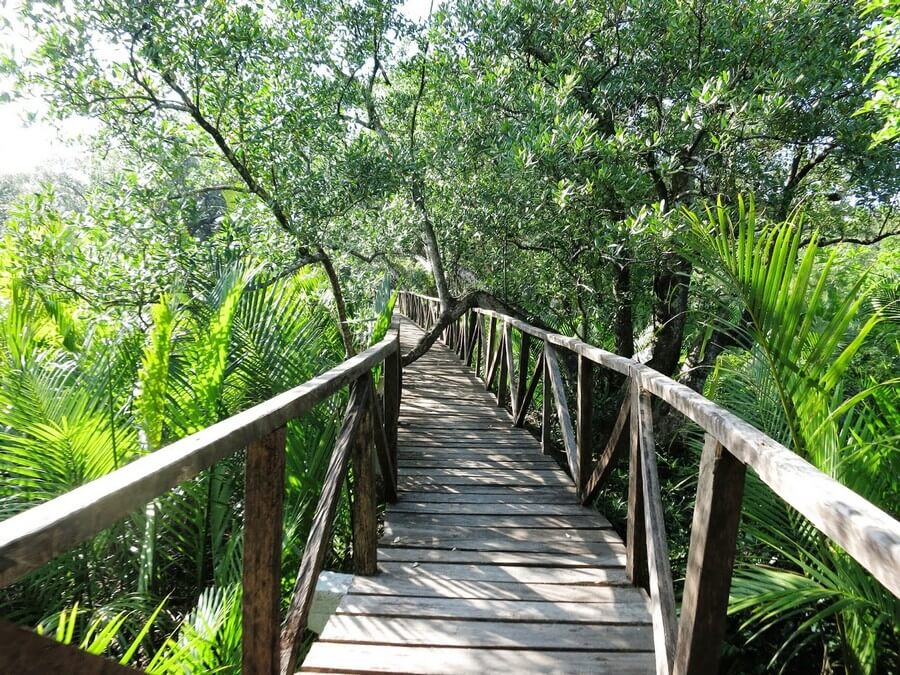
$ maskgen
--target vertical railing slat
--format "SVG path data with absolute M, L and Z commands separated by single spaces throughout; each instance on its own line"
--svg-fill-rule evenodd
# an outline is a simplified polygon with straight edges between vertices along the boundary
M 283 527 L 283 507 L 285 480 L 285 463 L 286 429 L 283 427 L 250 444 L 246 451 L 245 480 L 243 588 L 242 672 L 275 675 L 279 672 L 279 645 L 281 626 L 281 562 Z

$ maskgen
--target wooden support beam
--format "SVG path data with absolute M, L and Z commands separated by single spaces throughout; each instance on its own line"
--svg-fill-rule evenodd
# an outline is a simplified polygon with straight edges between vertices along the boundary
M 542 349 L 538 354 L 530 382 L 527 389 L 514 421 L 514 426 L 521 428 L 524 424 L 528 409 L 531 403 L 538 384 L 542 381 L 542 377 L 544 370 L 544 356 Z
M 639 419 L 636 413 L 639 403 L 639 385 L 636 380 L 631 379 L 631 389 L 629 396 L 631 401 L 629 469 L 628 480 L 628 502 L 626 528 L 626 572 L 633 585 L 649 590 L 649 576 L 647 564 L 646 534 L 645 527 L 640 442 Z
M 374 395 L 370 400 L 370 418 L 372 422 L 373 439 L 384 486 L 386 502 L 393 503 L 397 502 L 397 463 L 396 456 L 391 453 L 380 408 Z
M 577 415 L 576 419 L 577 431 L 577 462 L 578 470 L 575 480 L 579 497 L 583 502 L 592 467 L 593 451 L 592 443 L 593 429 L 593 363 L 579 354 L 578 359 L 577 403 Z
M 641 391 L 634 415 L 639 421 L 639 435 L 644 503 L 644 511 L 650 586 L 651 609 L 656 657 L 657 675 L 669 675 L 673 670 L 677 629 L 674 593 L 659 482 L 650 393 Z
M 30 630 L 0 619 L 0 673 L 12 675 L 46 675 L 50 673 L 64 673 L 74 675 L 136 675 L 143 672 L 119 664 L 112 660 L 83 651 L 75 646 L 61 643 L 49 637 L 39 635 Z
M 508 322 L 504 322 L 503 327 L 503 338 L 505 345 L 505 363 L 508 376 L 508 393 L 513 417 L 516 416 L 518 409 L 518 402 L 516 396 L 517 387 L 516 382 L 516 374 L 514 366 L 513 341 L 512 327 Z
M 347 472 L 351 450 L 366 412 L 367 397 L 371 395 L 369 377 L 362 377 L 353 386 L 348 405 L 329 463 L 322 491 L 297 576 L 291 602 L 281 634 L 280 675 L 292 675 L 307 623 L 317 579 L 322 568 L 341 491 Z
M 487 369 L 485 381 L 486 389 L 490 389 L 493 383 L 499 364 L 499 359 L 500 351 L 499 346 L 495 349 L 496 323 L 496 319 L 491 317 L 489 323 L 489 334 L 488 341 L 486 345 L 485 357 L 487 364 Z
M 565 391 L 558 360 L 557 349 L 548 343 L 545 346 L 545 359 L 549 372 L 552 392 L 569 467 L 573 479 L 577 482 L 579 474 L 578 466 L 577 447 L 575 436 L 567 403 Z
M 365 414 L 361 427 L 354 441 L 351 455 L 352 475 L 352 517 L 354 574 L 361 576 L 371 576 L 377 573 L 377 504 L 374 457 L 372 452 L 374 433 L 374 426 L 371 414 Z
M 246 454 L 245 482 L 243 592 L 242 672 L 263 675 L 276 675 L 279 671 L 279 654 L 281 595 L 281 562 L 283 527 L 283 507 L 285 480 L 285 462 L 286 428 L 282 427 L 248 446 Z
M 542 381 L 542 415 L 541 438 L 542 452 L 545 456 L 551 454 L 552 447 L 551 430 L 552 403 L 551 378 L 547 363 L 546 354 L 547 345 L 545 344 L 542 350 L 542 361 L 543 374 Z
M 674 671 L 676 675 L 697 675 L 718 672 L 742 504 L 746 467 L 732 455 L 710 434 L 706 434 L 700 467 L 697 495 L 693 519 L 685 585 L 682 603 Z
M 474 314 L 477 328 L 476 358 L 475 363 L 475 374 L 477 378 L 481 376 L 484 341 L 483 319 L 480 314 Z
M 528 390 L 528 382 L 527 375 L 529 370 L 530 348 L 530 336 L 526 333 L 521 334 L 518 364 L 517 386 L 514 398 L 516 402 L 515 409 L 513 416 L 516 421 L 521 417 L 524 421 L 524 416 L 527 411 L 527 405 L 526 398 Z
M 509 361 L 507 357 L 508 341 L 507 343 L 505 326 L 502 326 L 500 331 L 497 358 L 499 362 L 498 374 L 497 403 L 497 407 L 505 407 L 508 394 L 507 388 L 510 375 L 508 367 Z
M 395 484 L 397 477 L 397 463 L 396 458 L 397 452 L 398 422 L 401 404 L 402 390 L 402 372 L 400 347 L 399 324 L 398 322 L 395 338 L 396 350 L 387 355 L 384 362 L 384 403 L 385 409 L 384 422 L 390 457 L 391 455 Z
M 598 460 L 597 464 L 588 481 L 582 497 L 582 503 L 586 504 L 595 497 L 599 489 L 608 477 L 620 458 L 625 452 L 627 445 L 628 434 L 623 433 L 629 420 L 629 413 L 631 408 L 630 381 L 626 383 L 625 395 L 608 441 Z

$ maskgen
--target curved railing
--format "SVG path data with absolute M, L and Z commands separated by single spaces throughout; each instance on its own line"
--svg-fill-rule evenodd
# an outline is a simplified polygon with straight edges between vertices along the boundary
M 628 447 L 629 463 L 628 507 L 626 541 L 628 575 L 634 583 L 649 590 L 658 673 L 717 673 L 734 558 L 746 468 L 750 466 L 771 490 L 842 548 L 896 596 L 900 598 L 900 523 L 745 421 L 687 387 L 638 362 L 594 347 L 580 340 L 543 330 L 510 316 L 476 306 L 448 325 L 442 337 L 484 380 L 488 389 L 497 381 L 499 406 L 510 402 L 515 425 L 521 427 L 539 381 L 543 383 L 542 442 L 548 448 L 553 408 L 560 426 L 567 463 L 582 502 L 590 501 Z M 680 619 L 676 622 L 675 603 L 656 462 L 651 397 L 656 397 L 701 427 L 705 433 Z M 595 460 L 591 442 L 593 375 L 595 365 L 628 377 L 629 386 L 606 446 Z M 441 317 L 439 299 L 403 291 L 399 298 L 399 310 L 428 331 Z M 577 403 L 574 423 L 566 398 L 559 362 L 561 349 L 577 357 Z M 514 329 L 521 333 L 518 365 L 512 345 Z M 530 340 L 543 342 L 531 367 Z
M 312 380 L 137 460 L 120 469 L 0 523 L 0 587 L 6 587 L 44 563 L 69 550 L 173 488 L 246 447 L 244 526 L 242 673 L 290 674 L 293 670 L 303 639 L 316 581 L 321 570 L 348 465 L 353 462 L 353 533 L 355 574 L 370 575 L 376 572 L 377 519 L 376 515 L 374 447 L 389 502 L 396 499 L 396 443 L 401 391 L 399 331 L 395 325 L 381 342 Z M 286 424 L 349 385 L 349 401 L 332 454 L 296 580 L 290 607 L 283 623 L 281 616 L 281 574 L 282 518 L 285 477 Z M 0 620 L 0 673 L 133 673 L 138 672 Z M 372 370 L 383 365 L 383 396 L 380 403 L 373 389 Z

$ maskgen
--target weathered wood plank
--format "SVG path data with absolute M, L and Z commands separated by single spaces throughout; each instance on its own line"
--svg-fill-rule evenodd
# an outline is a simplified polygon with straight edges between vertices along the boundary
M 516 380 L 516 389 L 513 398 L 516 402 L 514 407 L 513 418 L 517 421 L 521 415 L 523 419 L 526 412 L 528 403 L 526 399 L 528 388 L 528 382 L 527 378 L 530 354 L 530 336 L 527 334 L 521 334 L 519 358 L 518 361 L 518 372 Z M 510 326 L 510 335 L 512 330 Z M 512 355 L 512 349 L 509 354 Z
M 535 538 L 529 539 L 520 539 L 486 538 L 466 539 L 438 536 L 426 531 L 421 531 L 415 536 L 392 536 L 388 539 L 383 537 L 380 543 L 381 548 L 401 547 L 442 550 L 460 550 L 488 552 L 494 551 L 503 552 L 524 552 L 584 555 L 603 554 L 610 547 L 624 551 L 624 546 L 606 531 L 594 531 L 609 535 L 608 541 L 596 542 L 574 542 L 570 539 L 550 541 Z
M 548 583 L 524 584 L 510 579 L 502 582 L 482 580 L 450 580 L 428 574 L 412 576 L 402 573 L 398 575 L 392 570 L 384 570 L 382 574 L 374 577 L 355 577 L 351 583 L 350 594 L 481 599 L 527 601 L 568 602 L 620 602 L 626 599 L 630 602 L 641 592 L 625 584 L 617 585 L 573 585 Z
M 651 609 L 658 675 L 667 675 L 672 672 L 677 634 L 675 603 L 657 467 L 655 442 L 653 430 L 653 419 L 650 396 L 645 392 L 639 392 L 638 405 L 634 407 L 634 412 L 639 421 L 639 442 L 641 454 L 641 464 L 648 566 L 649 571 Z
M 495 551 L 447 550 L 414 548 L 384 547 L 379 549 L 378 560 L 385 562 L 419 562 L 491 565 L 510 565 L 530 567 L 624 567 L 624 550 L 616 551 L 610 548 L 607 552 L 582 555 L 566 553 L 515 552 Z
M 593 450 L 593 363 L 580 355 L 578 359 L 577 392 L 577 413 L 576 417 L 577 431 L 576 439 L 577 453 L 577 472 L 573 474 L 581 502 L 585 500 L 586 489 L 592 468 Z
M 386 525 L 383 539 L 392 541 L 398 538 L 423 538 L 448 540 L 452 538 L 491 541 L 531 541 L 538 539 L 547 543 L 554 542 L 575 543 L 620 542 L 618 536 L 610 529 L 531 529 L 523 527 L 486 527 L 458 525 L 442 527 L 439 533 L 432 527 L 394 521 Z
M 546 345 L 542 351 L 543 376 L 542 377 L 542 406 L 541 429 L 541 445 L 542 453 L 546 455 L 550 455 L 552 451 L 551 422 L 552 408 L 552 403 L 551 378 L 546 358 Z
M 593 518 L 597 516 L 596 512 L 575 505 L 567 504 L 502 503 L 474 503 L 470 501 L 458 503 L 442 503 L 403 501 L 391 507 L 388 511 L 388 517 L 392 518 L 394 514 L 405 514 L 414 513 L 440 515 L 522 515 L 534 516 L 539 515 L 573 515 Z
M 550 377 L 551 387 L 556 409 L 557 418 L 560 425 L 564 447 L 570 471 L 577 481 L 578 471 L 577 446 L 567 402 L 557 354 L 555 348 L 548 344 L 545 348 L 545 360 L 547 364 Z
M 587 503 L 593 499 L 617 463 L 620 457 L 625 453 L 627 445 L 625 441 L 628 437 L 623 431 L 628 423 L 631 407 L 630 386 L 626 385 L 625 396 L 607 443 L 599 458 L 596 466 L 589 479 L 582 496 L 582 503 Z
M 433 526 L 458 526 L 504 528 L 528 528 L 533 529 L 548 528 L 557 529 L 561 528 L 576 529 L 607 529 L 611 526 L 603 516 L 536 516 L 524 515 L 493 516 L 441 514 L 395 514 L 392 519 L 392 523 L 418 527 Z
M 377 536 L 378 526 L 376 508 L 376 494 L 374 457 L 372 451 L 373 442 L 372 406 L 369 406 L 369 414 L 364 414 L 359 431 L 352 445 L 351 457 L 352 477 L 351 501 L 354 574 L 360 575 L 372 575 L 377 573 Z
M 404 501 L 449 504 L 508 504 L 541 506 L 546 505 L 560 505 L 567 506 L 572 504 L 572 496 L 562 491 L 548 490 L 538 494 L 520 494 L 510 493 L 505 490 L 497 492 L 489 493 L 466 492 L 464 493 L 415 491 L 407 491 L 403 493 L 403 501 L 397 502 L 401 505 Z
M 369 418 L 379 465 L 384 487 L 386 501 L 390 503 L 397 502 L 397 492 L 396 488 L 398 476 L 396 453 L 392 453 L 386 432 L 380 409 L 375 396 L 371 396 Z
M 242 671 L 273 675 L 279 672 L 281 554 L 285 467 L 286 428 L 282 427 L 248 446 L 246 453 L 244 525 L 244 554 L 242 580 L 242 613 L 244 629 L 242 633 Z
M 508 393 L 512 412 L 512 417 L 515 418 L 517 414 L 519 401 L 517 396 L 518 386 L 517 381 L 525 376 L 523 372 L 517 376 L 514 364 L 514 356 L 512 326 L 504 321 L 503 327 L 503 331 L 505 347 L 506 368 L 508 375 L 508 381 L 509 389 Z
M 362 423 L 371 389 L 369 377 L 363 377 L 353 386 L 344 420 L 333 449 L 321 494 L 295 583 L 290 605 L 281 634 L 280 673 L 286 675 L 292 673 L 298 655 L 307 621 L 317 578 L 322 567 L 341 489 L 347 473 L 351 450 Z
M 509 621 L 524 621 L 548 623 L 633 624 L 649 624 L 649 613 L 647 600 L 637 594 L 632 600 L 621 597 L 603 602 L 554 602 L 445 598 L 431 598 L 359 595 L 346 595 L 336 610 L 336 614 L 397 616 L 438 618 L 493 619 L 503 617 Z
M 514 426 L 519 427 L 523 426 L 530 406 L 537 388 L 538 384 L 542 382 L 542 376 L 544 368 L 544 360 L 543 349 L 538 354 L 535 363 L 534 370 L 527 388 L 522 399 L 522 403 L 519 408 L 518 412 L 514 419 Z
M 718 671 L 741 510 L 746 469 L 742 463 L 724 449 L 716 439 L 707 434 L 701 458 L 698 487 L 692 526 L 686 579 L 682 603 L 674 670 L 677 675 L 696 675 Z
M 604 651 L 647 652 L 651 642 L 651 627 L 577 623 L 556 625 L 551 632 L 544 623 L 497 621 L 470 621 L 455 619 L 428 619 L 409 617 L 371 617 L 363 615 L 337 614 L 329 620 L 320 638 L 324 642 L 384 644 L 479 648 L 484 647 L 501 647 L 523 649 L 583 650 L 586 646 L 602 645 Z
M 630 441 L 627 506 L 626 536 L 627 556 L 626 570 L 634 585 L 645 589 L 649 589 L 649 574 L 647 566 L 647 555 L 641 461 L 640 436 L 640 428 L 638 414 L 630 414 Z M 638 410 L 639 392 L 639 385 L 632 379 L 630 394 L 632 412 Z
M 525 567 L 506 565 L 492 565 L 488 566 L 459 564 L 421 563 L 386 563 L 380 565 L 383 571 L 396 575 L 401 574 L 414 579 L 431 577 L 449 581 L 470 581 L 515 582 L 533 585 L 557 584 L 570 585 L 628 585 L 628 581 L 622 568 L 555 568 Z
M 645 675 L 652 666 L 652 654 L 592 651 L 552 651 L 415 647 L 384 645 L 354 645 L 351 650 L 346 644 L 322 642 L 314 645 L 304 665 L 304 672 L 332 672 L 342 670 L 360 673 L 360 663 L 366 672 L 393 672 L 402 664 L 401 671 L 428 675 L 457 675 L 461 673 L 507 672 L 514 673 L 541 672 L 549 673 L 576 672 L 591 673 L 606 672 L 621 675 Z

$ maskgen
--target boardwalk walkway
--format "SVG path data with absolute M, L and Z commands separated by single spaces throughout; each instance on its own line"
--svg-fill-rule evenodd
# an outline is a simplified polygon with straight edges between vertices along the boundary
M 399 501 L 387 508 L 385 530 L 379 546 L 378 576 L 358 577 L 303 663 L 303 671 L 425 673 L 503 672 L 577 672 L 644 673 L 655 672 L 650 609 L 646 593 L 630 586 L 625 575 L 625 547 L 604 516 L 578 505 L 572 482 L 529 433 L 513 427 L 511 418 L 451 350 L 439 345 L 404 371 L 399 438 Z M 404 353 L 422 335 L 419 328 L 404 320 L 400 334 Z

